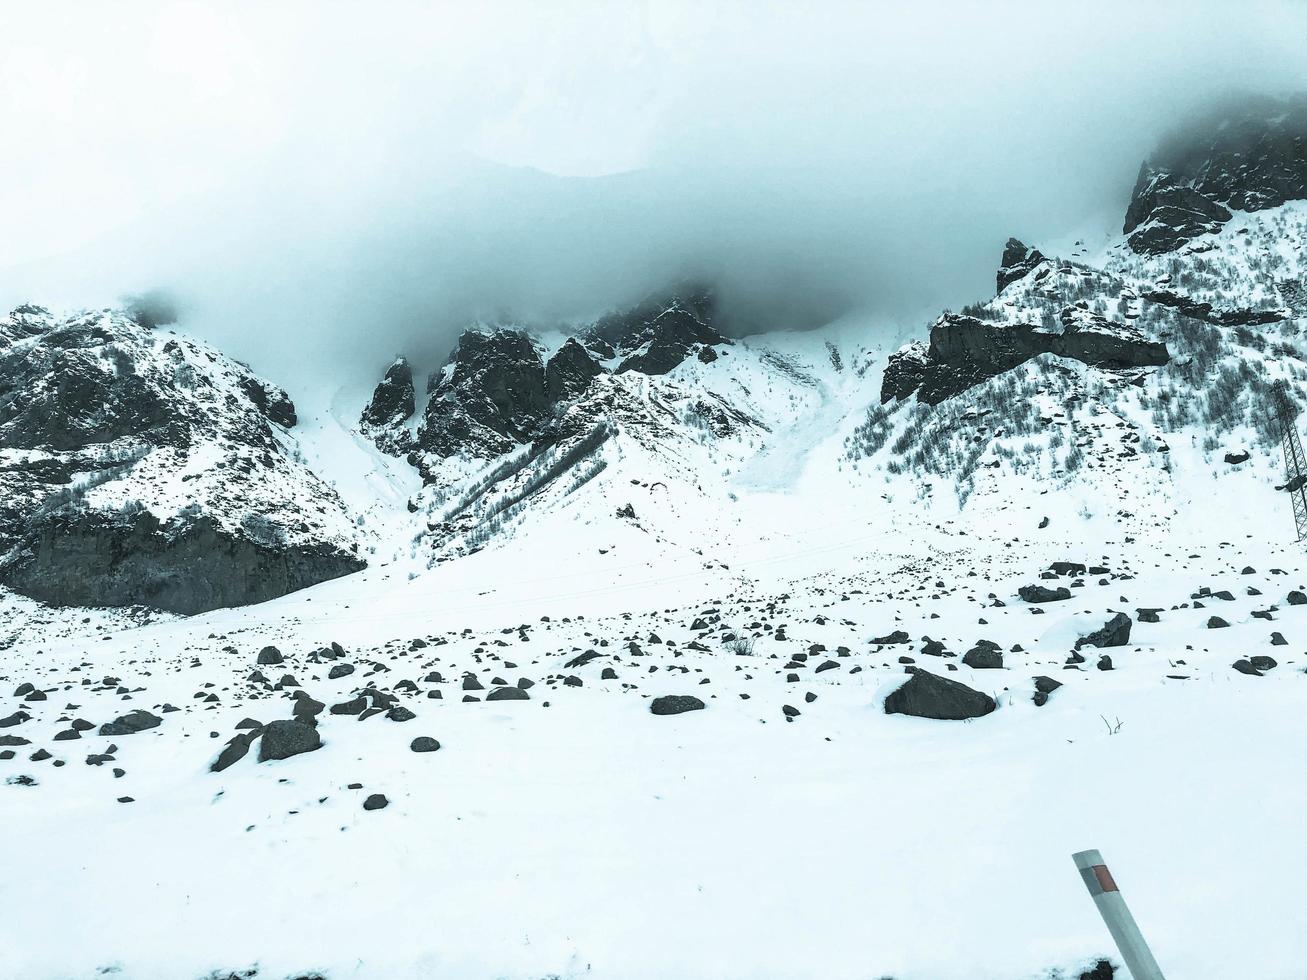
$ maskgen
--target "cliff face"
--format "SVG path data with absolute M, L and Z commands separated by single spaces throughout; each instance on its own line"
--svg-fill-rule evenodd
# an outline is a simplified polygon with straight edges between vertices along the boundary
M 340 499 L 289 452 L 297 413 L 287 393 L 211 348 L 179 335 L 161 332 L 120 311 L 100 311 L 61 318 L 40 307 L 24 305 L 0 322 L 0 583 L 55 604 L 102 605 L 144 604 L 185 613 L 266 599 L 364 567 Z
M 713 326 L 714 307 L 710 291 L 696 286 L 657 294 L 629 309 L 608 313 L 566 340 L 553 354 L 548 354 L 526 327 L 466 329 L 445 366 L 431 375 L 426 386 L 430 397 L 415 433 L 408 432 L 405 422 L 412 415 L 411 397 L 394 364 L 377 388 L 360 421 L 360 430 L 386 452 L 410 457 L 429 478 L 442 460 L 455 456 L 489 460 L 542 437 L 567 408 L 583 400 L 601 376 L 629 374 L 654 376 L 668 374 L 693 355 L 707 362 L 717 356 L 713 348 L 730 343 Z
M 1131 248 L 1142 254 L 1156 255 L 1173 251 L 1200 235 L 1217 231 L 1237 211 L 1254 212 L 1277 207 L 1290 201 L 1307 199 L 1307 100 L 1300 96 L 1290 100 L 1256 99 L 1225 110 L 1166 140 L 1141 168 L 1123 226 Z
M 916 393 L 920 401 L 934 405 L 1040 355 L 1049 354 L 1073 359 L 1098 368 L 1118 369 L 1160 366 L 1170 361 L 1165 344 L 1151 340 L 1124 324 L 1111 322 L 1082 308 L 1064 310 L 1060 332 L 1029 324 L 999 325 L 965 315 L 945 314 L 931 328 L 928 345 L 913 344 L 891 356 L 882 379 L 882 402 L 904 398 Z

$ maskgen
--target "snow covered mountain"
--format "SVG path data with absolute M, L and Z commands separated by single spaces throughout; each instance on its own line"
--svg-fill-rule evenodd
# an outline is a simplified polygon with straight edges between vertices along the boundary
M 19 591 L 58 605 L 145 605 L 185 613 L 259 601 L 362 568 L 350 520 L 337 496 L 298 460 L 294 439 L 295 409 L 285 392 L 204 344 L 138 323 L 122 312 L 102 311 L 60 318 L 39 307 L 25 305 L 0 321 L 0 581 Z
M 993 296 L 944 314 L 904 346 L 890 325 L 853 317 L 817 331 L 726 336 L 709 286 L 684 283 L 566 331 L 523 323 L 471 325 L 425 384 L 399 356 L 371 394 L 298 419 L 287 394 L 201 342 L 113 311 L 62 318 L 27 306 L 0 323 L 0 767 L 5 825 L 29 842 L 0 882 L 0 975 L 162 977 L 892 977 L 896 980 L 1103 980 L 1125 976 L 1067 855 L 1086 846 L 1107 853 L 1158 956 L 1175 977 L 1300 977 L 1307 938 L 1265 923 L 1307 873 L 1297 838 L 1307 787 L 1296 777 L 1307 628 L 1307 562 L 1294 537 L 1270 386 L 1307 403 L 1307 115 L 1293 102 L 1244 105 L 1146 163 L 1118 238 L 1058 256 L 1011 239 L 1001 251 Z M 78 944 L 59 943 L 50 908 L 81 924 Z

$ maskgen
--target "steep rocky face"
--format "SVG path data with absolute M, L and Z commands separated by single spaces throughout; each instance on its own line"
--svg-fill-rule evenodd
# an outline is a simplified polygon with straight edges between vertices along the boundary
M 532 438 L 549 416 L 552 405 L 547 390 L 545 366 L 539 349 L 525 331 L 501 329 L 487 333 L 465 330 L 446 367 L 432 375 L 428 385 L 430 398 L 416 439 L 419 449 L 444 458 L 460 453 L 487 458 L 497 456 Z
M 427 383 L 430 397 L 415 437 L 410 436 L 398 416 L 411 405 L 411 375 L 387 373 L 361 418 L 360 429 L 385 452 L 409 456 L 430 479 L 439 460 L 457 456 L 488 459 L 544 437 L 563 409 L 584 399 L 598 379 L 609 373 L 667 374 L 692 356 L 707 364 L 717 357 L 714 346 L 731 343 L 712 327 L 714 308 L 711 291 L 700 287 L 679 289 L 649 297 L 631 309 L 609 313 L 567 341 L 545 362 L 543 351 L 524 328 L 465 330 L 445 367 L 433 374 Z M 594 425 L 595 418 L 569 424 Z
M 546 366 L 546 389 L 549 400 L 554 403 L 569 401 L 581 396 L 594 378 L 604 373 L 604 369 L 590 353 L 575 338 L 570 338 L 549 360 Z
M 6 586 L 54 605 L 102 606 L 145 605 L 187 614 L 260 602 L 363 568 L 363 563 L 352 553 L 323 544 L 294 544 L 273 534 L 231 534 L 207 517 L 162 522 L 150 512 L 130 510 L 116 512 L 59 511 L 34 524 L 24 541 L 25 557 L 5 573 Z
M 1099 368 L 1114 369 L 1156 366 L 1169 362 L 1165 344 L 1147 339 L 1136 329 L 1107 319 L 1084 308 L 1074 307 L 1063 311 L 1060 333 L 1030 324 L 995 324 L 966 315 L 945 314 L 932 326 L 928 345 L 912 344 L 891 356 L 882 381 L 882 403 L 916 393 L 920 401 L 934 405 L 1040 355 L 1049 354 L 1074 359 Z
M 996 276 L 996 292 L 1000 294 L 1007 285 L 1024 277 L 1048 259 L 1038 250 L 1031 249 L 1015 238 L 1009 238 L 1003 251 L 1000 267 Z
M 364 425 L 382 427 L 405 421 L 412 417 L 416 408 L 414 383 L 411 367 L 405 358 L 401 357 L 395 360 L 386 371 L 383 379 L 377 386 L 370 402 L 362 414 L 361 421 Z
M 50 602 L 95 605 L 145 604 L 187 613 L 267 598 L 360 568 L 350 520 L 337 496 L 285 450 L 296 410 L 285 392 L 203 344 L 145 327 L 124 312 L 100 311 L 62 319 L 39 307 L 24 306 L 0 320 L 0 582 Z
M 1290 100 L 1256 99 L 1226 110 L 1167 140 L 1141 168 L 1123 228 L 1131 248 L 1139 253 L 1154 255 L 1172 251 L 1201 234 L 1217 231 L 1231 216 L 1232 211 L 1258 211 L 1307 198 L 1307 99 L 1299 96 Z
M 383 450 L 400 456 L 411 448 L 411 437 L 405 425 L 416 411 L 416 395 L 412 370 L 407 360 L 400 356 L 390 365 L 360 417 L 360 431 L 374 440 Z
M 715 302 L 711 291 L 700 286 L 647 300 L 631 310 L 608 316 L 595 323 L 592 336 L 609 343 L 625 355 L 616 372 L 635 371 L 651 375 L 666 374 L 678 366 L 688 357 L 727 341 L 714 328 Z

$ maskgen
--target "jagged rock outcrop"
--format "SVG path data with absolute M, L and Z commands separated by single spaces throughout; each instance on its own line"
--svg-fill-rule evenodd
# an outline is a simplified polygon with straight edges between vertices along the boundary
M 1258 211 L 1307 198 L 1307 98 L 1300 96 L 1284 101 L 1259 97 L 1224 109 L 1165 141 L 1141 168 L 1123 226 L 1131 249 L 1142 254 L 1156 255 L 1172 251 L 1201 234 L 1219 230 L 1232 216 L 1231 211 Z
M 421 450 L 446 458 L 460 453 L 490 459 L 534 438 L 551 413 L 552 404 L 547 392 L 545 368 L 539 348 L 523 330 L 498 329 L 487 332 L 468 330 L 463 333 L 446 367 L 432 375 L 428 385 L 430 397 L 416 440 Z
M 1036 249 L 1031 249 L 1016 238 L 1009 238 L 1004 249 L 999 270 L 996 275 L 996 292 L 1001 293 L 1007 285 L 1023 278 L 1040 265 L 1049 260 Z
M 604 373 L 604 369 L 582 344 L 571 337 L 549 360 L 546 366 L 546 392 L 551 402 L 571 401 L 584 393 L 594 378 Z
M 405 358 L 399 356 L 388 368 L 382 380 L 375 389 L 371 400 L 361 415 L 361 424 L 374 427 L 387 427 L 410 419 L 416 410 L 415 391 L 411 367 Z
M 142 325 L 123 311 L 97 311 L 60 319 L 41 307 L 23 306 L 0 320 L 0 582 L 54 604 L 103 605 L 145 604 L 185 613 L 267 599 L 362 567 L 351 522 L 338 497 L 283 447 L 297 418 L 288 394 L 206 345 Z
M 554 423 L 568 407 L 587 400 L 597 380 L 610 371 L 603 362 L 618 361 L 615 373 L 666 374 L 694 355 L 707 365 L 716 357 L 702 355 L 729 341 L 714 329 L 712 293 L 704 288 L 678 290 L 653 296 L 628 310 L 607 314 L 578 336 L 567 340 L 545 363 L 542 350 L 525 329 L 516 328 L 465 330 L 445 367 L 432 375 L 427 385 L 431 396 L 412 445 L 397 439 L 388 443 L 363 427 L 387 452 L 410 452 L 426 476 L 431 477 L 437 460 L 458 455 L 492 459 L 521 445 L 592 427 L 599 420 L 595 412 Z M 718 425 L 731 425 L 728 413 L 714 412 Z M 612 399 L 600 398 L 590 406 L 595 410 Z
M 1133 327 L 1112 321 L 1079 306 L 1063 309 L 1060 332 L 1028 324 L 998 324 L 959 314 L 944 314 L 931 328 L 929 344 L 914 343 L 891 355 L 882 380 L 881 402 L 904 398 L 915 392 L 921 402 L 934 405 L 1044 353 L 1067 357 L 1099 368 L 1119 369 L 1163 365 L 1170 360 L 1165 344 L 1150 340 Z
M 411 437 L 406 424 L 416 412 L 416 394 L 411 366 L 404 357 L 398 357 L 391 364 L 374 390 L 372 398 L 360 416 L 360 431 L 374 441 L 384 451 L 401 456 L 411 448 Z
M 617 369 L 618 373 L 633 371 L 653 375 L 666 374 L 678 366 L 688 357 L 708 347 L 729 342 L 714 327 L 716 305 L 711 289 L 701 286 L 687 286 L 667 294 L 651 296 L 630 310 L 609 314 L 596 322 L 590 333 L 593 338 L 610 345 L 616 354 L 626 354 Z

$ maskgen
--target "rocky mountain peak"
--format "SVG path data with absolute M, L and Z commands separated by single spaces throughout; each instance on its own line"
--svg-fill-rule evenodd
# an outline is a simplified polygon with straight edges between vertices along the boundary
M 1122 228 L 1132 249 L 1139 254 L 1154 255 L 1173 251 L 1198 236 L 1219 230 L 1235 211 L 1255 212 L 1307 197 L 1307 98 L 1300 97 L 1284 100 L 1261 98 L 1222 108 L 1168 138 L 1141 167 Z
M 388 427 L 407 421 L 416 411 L 415 386 L 411 367 L 406 358 L 400 356 L 395 359 L 387 369 L 382 381 L 376 386 L 372 398 L 361 415 L 360 424 L 366 428 Z
M 490 459 L 539 438 L 562 408 L 583 398 L 597 378 L 610 373 L 668 374 L 692 356 L 707 364 L 716 357 L 713 346 L 731 343 L 713 327 L 715 307 L 711 288 L 684 285 L 649 296 L 631 308 L 608 313 L 570 337 L 550 356 L 526 327 L 481 327 L 464 331 L 445 366 L 430 376 L 427 387 L 430 398 L 415 436 L 408 432 L 399 416 L 410 403 L 404 394 L 403 368 L 394 378 L 389 370 L 362 416 L 361 428 L 382 450 L 398 455 L 410 455 L 430 477 L 430 465 L 422 462 L 426 455 L 443 459 L 458 455 Z

